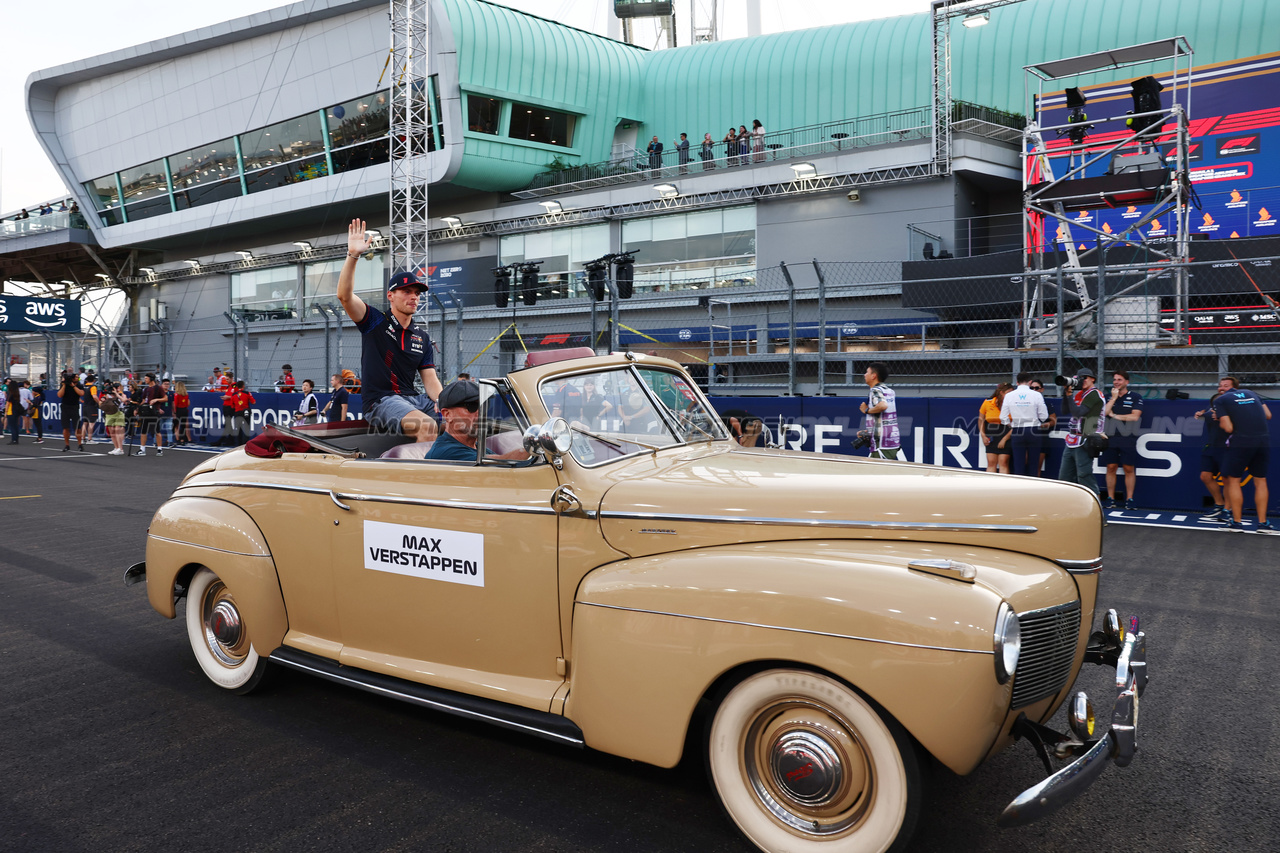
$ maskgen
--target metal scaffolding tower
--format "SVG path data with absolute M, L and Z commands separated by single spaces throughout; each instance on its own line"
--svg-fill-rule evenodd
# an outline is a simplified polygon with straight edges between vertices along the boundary
M 1185 315 L 1188 305 L 1189 211 L 1193 198 L 1188 159 L 1192 48 L 1182 36 L 1026 66 L 1029 123 L 1022 136 L 1025 270 L 1034 281 L 1022 314 L 1027 323 L 1046 315 L 1046 298 L 1057 298 L 1059 321 L 1072 329 L 1093 323 L 1100 337 L 1106 304 L 1160 279 L 1172 278 L 1173 327 L 1164 343 L 1185 344 Z M 1161 82 L 1148 75 L 1130 84 L 1135 91 L 1145 79 L 1168 91 L 1166 108 L 1157 95 L 1151 110 L 1088 118 L 1081 109 L 1064 123 L 1046 124 L 1046 83 L 1056 86 L 1079 77 L 1154 63 L 1165 64 Z M 1119 232 L 1071 219 L 1067 213 L 1128 206 L 1147 208 Z M 1096 298 L 1090 296 L 1081 267 L 1088 260 L 1128 278 L 1120 290 L 1107 289 L 1103 272 L 1098 274 Z M 1104 262 L 1108 248 L 1121 246 L 1141 248 L 1150 259 L 1129 267 Z M 1065 310 L 1059 284 L 1065 274 L 1074 282 L 1080 310 Z M 1066 262 L 1043 268 L 1056 243 L 1064 245 Z M 1154 236 L 1146 226 L 1166 216 L 1174 227 Z M 1095 241 L 1095 247 L 1077 243 L 1073 229 L 1079 229 Z M 1049 329 L 1027 332 L 1027 342 L 1048 336 Z M 1045 138 L 1050 132 L 1068 138 L 1054 142 Z M 1126 89 L 1122 84 L 1107 89 L 1109 96 Z
M 1024 0 L 931 0 L 933 43 L 932 47 L 933 69 L 932 77 L 933 97 L 933 150 L 932 161 L 935 175 L 946 175 L 951 173 L 952 133 L 951 27 L 953 18 L 962 16 L 962 23 L 967 27 L 984 24 L 989 20 L 991 10 Z
M 391 44 L 390 53 L 391 81 L 390 140 L 389 243 L 391 272 L 412 271 L 425 279 L 428 259 L 428 154 L 431 144 L 431 96 L 428 72 L 428 0 L 390 0 Z M 425 311 L 427 300 L 420 301 L 420 310 Z

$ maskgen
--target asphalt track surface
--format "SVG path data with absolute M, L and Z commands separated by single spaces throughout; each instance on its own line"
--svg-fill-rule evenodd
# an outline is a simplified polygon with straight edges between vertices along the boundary
M 0 449 L 0 851 L 362 851 L 748 851 L 715 803 L 696 754 L 671 771 L 550 743 L 417 708 L 277 668 L 268 687 L 246 698 L 225 694 L 206 681 L 187 646 L 182 615 L 170 622 L 150 609 L 142 588 L 122 586 L 122 569 L 143 558 L 144 534 L 152 513 L 199 456 L 179 451 L 138 459 L 59 452 L 57 440 Z M 1128 769 L 1112 768 L 1073 805 L 1033 826 L 1002 831 L 993 822 L 1005 803 L 1043 774 L 1029 746 L 1019 743 L 965 778 L 938 771 L 911 851 L 1271 851 L 1280 849 L 1280 722 L 1275 661 L 1280 660 L 1280 623 L 1275 592 L 1280 575 L 1280 537 L 1113 525 L 1106 535 L 1102 605 L 1141 614 L 1148 640 L 1151 681 L 1141 706 L 1139 754 Z M 1107 670 L 1091 666 L 1077 683 L 1109 710 Z

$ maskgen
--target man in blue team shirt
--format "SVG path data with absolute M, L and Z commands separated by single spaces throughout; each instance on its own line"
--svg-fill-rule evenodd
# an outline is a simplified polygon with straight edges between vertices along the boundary
M 1266 483 L 1270 438 L 1267 422 L 1271 417 L 1270 410 L 1254 392 L 1243 389 L 1235 388 L 1219 395 L 1213 406 L 1217 412 L 1219 428 L 1229 435 L 1222 463 L 1222 473 L 1225 480 L 1225 495 L 1232 517 L 1227 524 L 1230 531 L 1242 531 L 1243 496 L 1242 481 L 1247 469 L 1255 486 L 1255 503 L 1259 519 L 1258 532 L 1275 533 L 1276 529 L 1267 519 L 1268 489 Z M 1236 381 L 1231 377 L 1225 377 L 1234 385 Z
M 377 428 L 399 432 L 418 441 L 431 441 L 439 430 L 431 414 L 442 387 L 434 366 L 432 344 L 426 329 L 413 320 L 420 299 L 428 287 L 411 273 L 403 272 L 393 276 L 388 285 L 389 315 L 369 305 L 354 293 L 354 277 L 357 259 L 370 249 L 371 239 L 366 232 L 365 221 L 352 220 L 349 227 L 347 256 L 339 277 L 337 295 L 339 301 L 362 334 L 362 398 L 364 418 Z M 415 373 L 421 378 L 426 394 L 414 394 Z
M 1119 369 L 1113 373 L 1113 388 L 1104 408 L 1108 446 L 1101 456 L 1100 462 L 1106 465 L 1105 478 L 1107 497 L 1102 503 L 1107 510 L 1118 505 L 1115 496 L 1118 469 L 1123 466 L 1125 478 L 1125 510 L 1135 509 L 1134 496 L 1136 484 L 1136 465 L 1138 461 L 1137 443 L 1144 400 L 1138 393 L 1129 389 L 1129 373 Z
M 1201 469 L 1200 478 L 1214 503 L 1214 508 L 1201 515 L 1201 520 L 1226 523 L 1229 513 L 1225 505 L 1223 492 L 1218 480 L 1226 448 L 1227 435 L 1220 430 L 1218 424 L 1218 414 L 1214 405 L 1220 395 L 1235 388 L 1235 380 L 1228 377 L 1219 380 L 1218 389 L 1210 399 L 1208 407 L 1195 413 L 1195 418 L 1205 420 L 1204 442 L 1201 452 Z

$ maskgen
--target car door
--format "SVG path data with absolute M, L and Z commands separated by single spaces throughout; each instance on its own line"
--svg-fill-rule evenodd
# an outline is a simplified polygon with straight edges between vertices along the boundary
M 334 508 L 332 560 L 343 644 L 341 663 L 540 710 L 548 710 L 554 693 L 564 681 L 557 582 L 557 516 L 550 499 L 559 484 L 555 468 L 542 462 L 476 464 L 427 460 L 366 459 L 343 462 L 335 486 L 336 500 L 348 509 Z

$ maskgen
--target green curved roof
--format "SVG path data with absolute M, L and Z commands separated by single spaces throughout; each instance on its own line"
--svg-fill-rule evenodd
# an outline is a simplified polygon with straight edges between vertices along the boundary
M 439 0 L 445 6 L 457 41 L 460 87 L 580 112 L 573 154 L 546 146 L 532 148 L 500 138 L 467 140 L 462 169 L 454 183 L 488 189 L 512 189 L 525 184 L 557 154 L 569 165 L 607 160 L 619 116 L 642 121 L 641 141 L 655 134 L 665 142 L 686 131 L 695 143 L 708 131 L 718 140 L 728 128 L 759 119 L 771 131 L 928 105 L 931 101 L 932 37 L 930 13 L 919 14 L 649 52 L 479 0 Z M 1280 4 L 1269 0 L 1165 0 L 1150 2 L 1103 0 L 1030 0 L 991 11 L 990 25 L 968 30 L 952 19 L 952 97 L 1011 112 L 1025 112 L 1024 65 L 1183 35 L 1195 50 L 1193 65 L 1218 63 L 1280 50 Z

